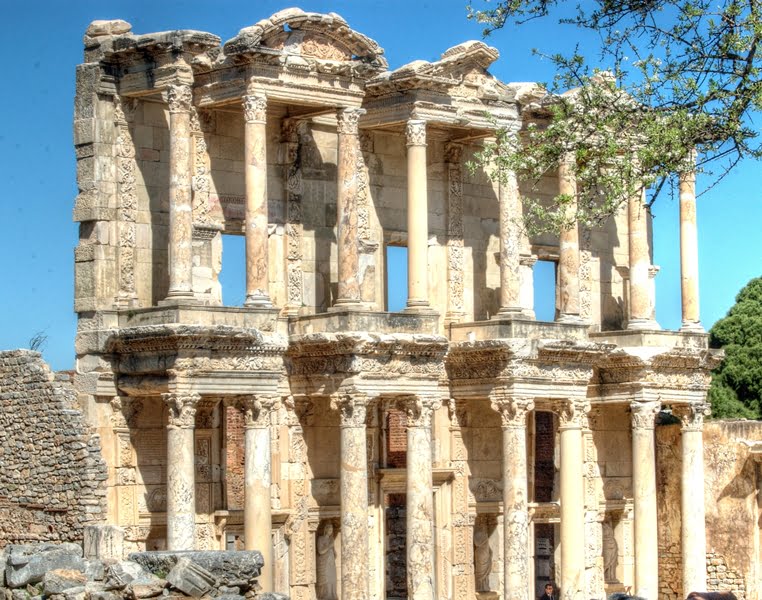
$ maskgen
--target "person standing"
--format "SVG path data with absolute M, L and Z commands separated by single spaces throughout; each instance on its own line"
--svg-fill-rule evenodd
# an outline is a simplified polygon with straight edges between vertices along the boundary
M 554 587 L 552 583 L 546 583 L 544 589 L 544 593 L 539 600 L 556 600 L 554 592 Z

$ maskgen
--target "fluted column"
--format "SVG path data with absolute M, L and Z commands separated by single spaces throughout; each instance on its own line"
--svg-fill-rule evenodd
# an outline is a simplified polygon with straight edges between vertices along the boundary
M 556 409 L 559 419 L 560 447 L 560 505 L 561 586 L 560 595 L 565 600 L 580 600 L 584 599 L 585 583 L 584 573 L 585 565 L 585 546 L 582 430 L 590 404 L 581 400 L 559 402 Z
M 367 398 L 363 395 L 342 393 L 333 399 L 333 403 L 340 413 L 340 483 L 341 505 L 341 600 L 366 600 L 369 596 L 369 549 L 368 526 L 368 490 L 367 467 L 366 424 Z
M 169 160 L 169 281 L 168 300 L 192 298 L 192 234 L 191 153 L 190 112 L 192 101 L 192 91 L 189 85 L 169 85 L 167 95 L 170 117 L 169 129 L 170 137 Z
M 263 590 L 273 591 L 274 575 L 274 564 L 272 539 L 271 478 L 271 439 L 270 428 L 272 411 L 276 404 L 277 398 L 245 396 L 243 400 L 245 422 L 244 445 L 244 544 L 246 550 L 258 550 L 262 553 L 264 564 L 259 580 Z
M 681 436 L 682 453 L 681 504 L 682 534 L 683 596 L 693 591 L 706 590 L 706 552 L 703 443 L 703 425 L 704 417 L 710 414 L 709 404 L 703 404 L 673 406 L 673 413 L 680 418 L 682 423 Z
M 534 409 L 534 401 L 530 398 L 513 398 L 507 396 L 492 398 L 492 407 L 501 414 L 503 438 L 502 467 L 503 495 L 504 587 L 504 600 L 527 600 L 529 587 L 529 558 L 531 551 L 529 544 L 529 515 L 527 506 L 528 496 L 527 472 L 526 419 L 528 412 Z
M 337 210 L 338 296 L 335 304 L 344 307 L 361 306 L 361 294 L 359 278 L 359 257 L 360 253 L 358 227 L 358 164 L 361 154 L 358 132 L 358 122 L 365 110 L 357 108 L 344 108 L 338 111 L 337 125 L 338 137 L 338 153 Z
M 658 327 L 652 316 L 653 312 L 650 273 L 651 263 L 648 238 L 648 208 L 645 202 L 645 188 L 631 197 L 628 202 L 629 246 L 629 269 L 630 291 L 628 329 L 653 329 Z
M 406 506 L 407 593 L 410 600 L 434 600 L 434 555 L 435 551 L 434 528 L 432 459 L 432 434 L 431 429 L 433 412 L 441 405 L 439 401 L 425 397 L 413 397 L 404 402 L 407 415 L 407 453 Z
M 634 512 L 635 594 L 644 598 L 656 598 L 658 594 L 658 554 L 655 449 L 654 432 L 655 418 L 661 408 L 658 402 L 633 402 L 631 406 L 632 436 L 632 457 Z
M 428 290 L 428 223 L 427 190 L 426 124 L 424 120 L 411 119 L 407 121 L 406 131 L 407 145 L 407 174 L 408 212 L 407 216 L 408 234 L 408 291 L 407 310 L 429 309 Z
M 565 207 L 566 220 L 574 219 L 573 225 L 561 229 L 559 240 L 559 270 L 558 279 L 560 304 L 559 309 L 559 322 L 580 322 L 579 265 L 579 229 L 576 221 L 577 203 L 577 186 L 573 163 L 575 159 L 573 153 L 567 153 L 562 158 L 558 166 L 559 194 L 567 196 L 572 200 Z
M 696 215 L 695 168 L 679 174 L 680 220 L 680 251 L 681 273 L 682 313 L 682 326 L 680 330 L 704 332 L 700 321 L 699 304 L 699 285 L 697 226 Z M 690 154 L 691 163 L 695 166 L 696 156 L 695 151 Z
M 245 237 L 246 259 L 246 294 L 245 305 L 268 307 L 272 306 L 269 294 L 268 227 L 267 161 L 266 150 L 267 141 L 266 126 L 266 117 L 267 99 L 264 95 L 251 93 L 243 97 L 243 103 L 245 123 L 244 139 L 245 153 Z
M 167 532 L 167 549 L 172 550 L 193 550 L 195 542 L 195 466 L 194 437 L 196 408 L 200 398 L 199 394 L 170 392 L 162 395 L 168 409 L 167 448 L 167 497 L 166 510 Z
M 522 206 L 516 174 L 512 171 L 506 171 L 501 178 L 499 186 L 499 218 L 500 240 L 500 308 L 498 312 L 498 317 L 517 316 L 522 314 L 521 294 L 520 254 Z

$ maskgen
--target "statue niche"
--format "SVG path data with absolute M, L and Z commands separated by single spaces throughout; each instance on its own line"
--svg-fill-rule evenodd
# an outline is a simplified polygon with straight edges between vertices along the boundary
M 605 583 L 620 583 L 617 577 L 618 555 L 618 545 L 615 535 L 615 525 L 613 516 L 609 515 L 607 519 L 602 522 L 602 546 L 604 577 Z
M 316 596 L 317 600 L 338 600 L 337 593 L 337 585 L 336 562 L 335 539 L 333 525 L 331 521 L 327 521 L 323 526 L 322 531 L 318 536 L 316 542 Z
M 474 568 L 475 590 L 478 593 L 488 592 L 493 591 L 490 581 L 490 576 L 492 572 L 493 558 L 493 551 L 491 545 L 491 535 L 495 525 L 494 518 L 490 515 L 485 515 L 478 518 L 474 526 L 473 538 L 474 552 Z

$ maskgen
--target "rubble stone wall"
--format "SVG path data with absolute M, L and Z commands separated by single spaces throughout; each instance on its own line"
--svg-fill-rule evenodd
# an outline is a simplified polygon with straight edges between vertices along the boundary
M 106 515 L 106 489 L 107 469 L 102 457 L 99 437 L 89 433 L 83 416 L 76 403 L 76 392 L 65 374 L 55 375 L 37 352 L 22 350 L 0 352 L 0 548 L 10 543 L 82 541 L 84 525 L 101 523 Z

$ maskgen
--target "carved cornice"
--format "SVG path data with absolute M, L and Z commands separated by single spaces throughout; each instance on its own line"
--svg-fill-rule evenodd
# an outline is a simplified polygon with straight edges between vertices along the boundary
M 497 392 L 490 397 L 492 408 L 500 414 L 503 429 L 524 429 L 526 426 L 526 418 L 528 413 L 534 409 L 534 399 L 527 397 L 514 397 L 502 392 Z
M 653 430 L 655 425 L 655 420 L 661 408 L 660 402 L 633 402 L 630 406 L 632 428 L 638 430 Z
M 408 146 L 426 146 L 426 121 L 418 119 L 411 119 L 407 121 L 406 128 L 406 138 Z
M 692 404 L 672 405 L 672 411 L 673 415 L 677 416 L 681 421 L 683 432 L 701 432 L 703 429 L 704 417 L 711 415 L 711 406 L 707 403 L 698 403 Z
M 244 118 L 247 123 L 265 123 L 266 119 L 267 99 L 265 95 L 261 94 L 249 94 L 243 96 L 242 100 L 244 112 Z
M 170 113 L 186 113 L 190 112 L 192 101 L 192 88 L 188 85 L 178 84 L 168 86 L 167 91 L 167 101 Z
M 358 125 L 360 117 L 366 112 L 364 108 L 341 108 L 337 114 L 337 133 L 341 135 L 358 135 Z
M 198 403 L 202 397 L 196 393 L 185 393 L 171 392 L 162 394 L 162 398 L 167 405 L 168 409 L 168 427 L 176 429 L 193 429 L 195 426 L 195 416 Z

